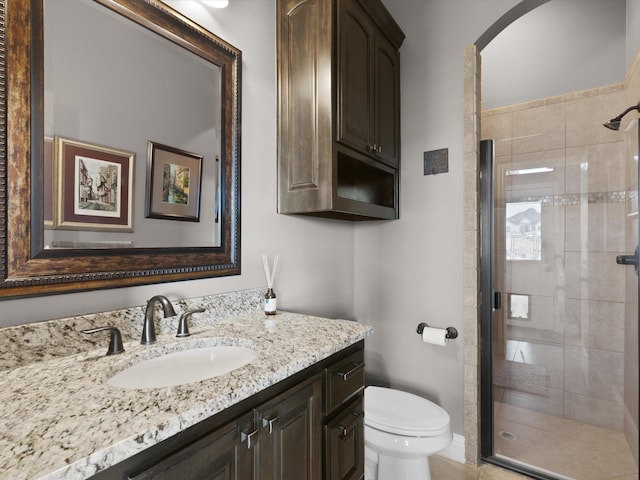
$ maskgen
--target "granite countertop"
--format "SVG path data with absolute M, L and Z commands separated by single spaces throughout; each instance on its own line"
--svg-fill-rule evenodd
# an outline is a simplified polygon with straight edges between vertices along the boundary
M 363 339 L 372 333 L 372 328 L 356 322 L 280 312 L 275 317 L 267 317 L 259 311 L 229 317 L 209 324 L 194 321 L 190 337 L 180 339 L 171 334 L 159 334 L 157 343 L 151 346 L 140 345 L 138 341 L 125 341 L 123 354 L 105 357 L 108 334 L 92 350 L 20 365 L 0 371 L 0 407 L 4 411 L 0 421 L 0 478 L 23 479 L 84 479 L 160 442 L 246 398 Z M 244 367 L 212 379 L 179 386 L 156 389 L 129 389 L 107 386 L 106 379 L 140 357 L 157 350 L 170 351 L 180 342 L 196 343 L 211 337 L 219 338 L 220 344 L 250 346 L 258 352 L 255 360 Z

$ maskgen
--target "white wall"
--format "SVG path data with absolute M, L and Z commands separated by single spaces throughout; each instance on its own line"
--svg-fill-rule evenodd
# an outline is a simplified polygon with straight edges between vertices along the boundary
M 376 332 L 367 342 L 366 358 L 369 380 L 419 393 L 437 402 L 450 413 L 453 431 L 463 435 L 463 194 L 462 147 L 463 49 L 472 44 L 488 27 L 517 2 L 513 1 L 439 0 L 386 0 L 385 4 L 407 36 L 401 50 L 402 118 L 402 151 L 400 220 L 382 223 L 360 224 L 356 226 L 355 266 L 356 319 L 375 326 Z M 438 327 L 455 326 L 462 335 L 444 348 L 423 344 L 416 332 L 417 324 L 423 321 Z M 449 173 L 423 177 L 423 151 L 449 147 Z
M 354 229 L 351 223 L 280 215 L 276 214 L 276 116 L 275 53 L 275 0 L 234 0 L 226 10 L 216 10 L 194 0 L 170 0 L 170 4 L 243 51 L 242 89 L 242 194 L 241 251 L 242 275 L 231 277 L 24 299 L 0 301 L 0 326 L 31 322 L 139 305 L 155 294 L 165 294 L 174 299 L 266 286 L 262 270 L 261 253 L 280 254 L 279 274 L 275 284 L 279 308 L 345 318 L 353 318 L 353 269 Z
M 638 48 L 640 48 L 640 28 L 637 27 L 640 25 L 640 0 L 626 0 L 626 68 L 630 67 L 637 53 Z
M 482 52 L 483 109 L 489 109 L 622 82 L 627 69 L 626 51 L 626 19 L 627 1 L 638 4 L 638 0 L 552 0 L 530 12 L 514 22 L 499 34 Z M 630 28 L 631 35 L 638 28 Z

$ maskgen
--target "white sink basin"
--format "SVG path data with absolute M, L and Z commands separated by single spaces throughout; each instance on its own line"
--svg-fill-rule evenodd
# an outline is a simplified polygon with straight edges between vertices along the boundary
M 254 360 L 256 353 L 253 349 L 241 346 L 222 346 L 218 345 L 190 348 L 166 354 L 139 362 L 125 369 L 108 379 L 107 384 L 111 386 L 135 389 L 170 387 L 209 379 L 230 372 L 243 366 Z

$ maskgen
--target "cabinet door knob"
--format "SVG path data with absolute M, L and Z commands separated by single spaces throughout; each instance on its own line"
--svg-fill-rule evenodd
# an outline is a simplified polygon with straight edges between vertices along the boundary
M 341 378 L 345 381 L 349 380 L 349 377 L 358 372 L 363 368 L 363 364 L 353 363 L 351 369 L 346 372 L 336 372 L 337 375 L 343 377 Z
M 245 432 L 241 432 L 241 442 L 244 442 L 246 439 L 247 444 L 247 448 L 250 449 L 252 445 L 251 444 L 251 440 L 254 436 L 258 434 L 258 430 L 257 429 L 249 433 Z
M 264 418 L 263 418 L 262 422 L 263 428 L 269 427 L 268 428 L 269 434 L 273 433 L 273 425 L 279 421 L 279 416 L 276 415 L 276 416 L 270 419 Z
M 350 431 L 354 429 L 357 421 L 361 415 L 361 411 L 352 411 L 352 416 L 356 418 L 353 420 L 346 426 L 339 424 L 337 426 L 338 429 L 341 430 L 343 436 L 346 436 Z

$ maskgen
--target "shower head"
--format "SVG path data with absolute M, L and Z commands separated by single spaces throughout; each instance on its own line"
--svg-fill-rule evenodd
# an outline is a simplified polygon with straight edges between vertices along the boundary
M 602 125 L 605 127 L 612 130 L 617 131 L 619 130 L 621 121 L 624 116 L 632 110 L 636 110 L 640 111 L 640 101 L 638 104 L 627 108 L 624 112 L 605 123 Z

